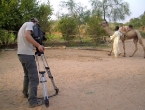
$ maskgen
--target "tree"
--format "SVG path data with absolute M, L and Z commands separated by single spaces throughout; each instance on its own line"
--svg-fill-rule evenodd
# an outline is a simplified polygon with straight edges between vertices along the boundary
M 23 23 L 27 21 L 33 16 L 35 16 L 38 11 L 37 10 L 39 9 L 38 4 L 36 1 L 37 0 L 30 0 L 32 1 L 24 0 L 1 0 L 1 4 L 0 4 L 2 8 L 0 9 L 2 10 L 1 13 L 2 11 L 1 16 L 2 14 L 1 18 L 2 16 L 1 24 L 1 28 L 3 28 L 7 30 L 9 30 L 18 31 L 18 30 Z
M 66 2 L 64 1 L 62 1 L 60 6 L 66 8 L 67 8 L 68 12 L 67 16 L 68 15 L 72 17 L 76 20 L 77 25 L 77 29 L 79 36 L 82 36 L 80 34 L 80 30 L 79 32 L 80 28 L 81 25 L 86 23 L 90 15 L 90 11 L 85 9 L 87 8 L 85 7 L 84 7 L 80 4 L 82 3 L 75 3 L 74 0 L 70 0 Z M 80 42 L 82 42 L 82 41 L 81 37 L 80 38 Z
M 79 1 L 79 3 L 75 3 L 74 0 L 68 0 L 67 2 L 63 1 L 62 1 L 60 5 L 61 7 L 66 9 L 66 7 L 68 11 L 67 15 L 74 17 L 74 18 L 79 20 L 80 23 L 81 21 L 81 23 L 86 21 L 90 14 L 91 14 L 89 10 L 87 10 L 87 7 L 82 5 Z
M 19 17 L 17 11 L 16 10 L 16 6 L 18 6 L 18 1 L 12 0 L 1 0 L 0 3 L 0 14 L 1 12 L 0 16 L 1 20 L 0 21 L 0 28 L 5 28 L 3 29 L 9 30 L 14 29 L 14 28 L 16 25 L 16 21 L 17 21 Z
M 143 26 L 145 26 L 145 11 L 140 17 L 142 25 Z
M 39 7 L 38 13 L 37 14 L 39 21 L 39 23 L 43 31 L 48 32 L 51 34 L 51 24 L 50 17 L 52 14 L 52 10 L 49 2 L 46 4 L 41 4 Z
M 21 25 L 25 22 L 30 20 L 30 18 L 34 17 L 38 18 L 41 24 L 46 24 L 46 26 L 48 21 L 50 18 L 51 13 L 52 15 L 52 10 L 48 0 L 48 3 L 46 4 L 39 5 L 37 1 L 38 0 L 30 0 L 32 1 L 26 0 L 1 0 L 0 3 L 0 8 L 1 6 L 0 10 L 1 14 L 0 15 L 1 19 L 0 24 L 0 28 L 2 28 L 8 30 L 18 31 Z M 46 23 L 43 23 L 44 22 Z
M 134 28 L 137 28 L 141 26 L 142 24 L 141 19 L 137 18 L 134 18 L 130 20 L 129 24 L 132 24 Z
M 124 20 L 126 16 L 129 16 L 130 15 L 129 4 L 127 2 L 123 2 L 123 0 L 101 0 L 103 1 L 97 0 L 91 0 L 91 4 L 93 9 L 92 12 L 92 14 L 97 15 L 99 15 L 103 16 L 103 17 L 105 21 L 107 17 L 110 21 Z
M 49 21 L 51 13 L 52 15 L 52 10 L 48 0 L 48 4 L 46 4 L 38 5 L 38 4 L 37 0 L 5 0 L 1 0 L 0 3 L 0 19 L 1 17 L 0 24 L 0 30 L 7 32 L 4 30 L 7 30 L 9 34 L 9 31 L 15 31 L 15 35 L 16 36 L 17 36 L 17 32 L 23 23 L 30 20 L 30 18 L 35 17 L 39 19 L 40 23 L 40 26 L 42 23 L 42 27 L 45 31 L 49 31 L 50 29 L 50 23 Z M 0 40 L 2 43 L 1 38 L 3 41 L 2 35 L 1 33 L 0 36 Z M 7 37 L 5 37 L 9 39 L 11 38 Z M 16 37 L 15 37 L 15 41 L 16 39 Z
M 77 24 L 74 18 L 72 17 L 67 16 L 63 16 L 60 20 L 58 24 L 58 27 L 61 33 L 62 33 L 63 39 L 69 42 L 71 40 L 73 40 L 75 36 L 73 36 L 77 33 L 76 28 Z
M 99 43 L 102 38 L 102 36 L 107 35 L 108 35 L 104 29 L 103 31 L 103 28 L 98 25 L 102 20 L 102 18 L 98 16 L 92 15 L 94 16 L 91 16 L 88 22 L 89 27 L 88 32 L 90 35 L 93 35 L 91 36 L 93 41 L 97 44 Z

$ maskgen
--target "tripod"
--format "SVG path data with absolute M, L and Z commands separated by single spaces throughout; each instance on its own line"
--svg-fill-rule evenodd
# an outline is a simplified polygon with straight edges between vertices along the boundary
M 43 87 L 43 91 L 44 99 L 46 107 L 49 107 L 49 98 L 53 96 L 56 96 L 57 95 L 59 90 L 56 86 L 54 82 L 53 77 L 50 71 L 50 69 L 46 60 L 45 56 L 43 52 L 39 52 L 38 48 L 37 50 L 36 48 L 35 56 L 37 64 L 38 71 L 40 75 L 40 83 L 42 83 Z M 45 74 L 47 72 L 48 73 L 48 77 L 50 78 L 55 91 L 55 93 L 53 95 L 49 96 L 48 96 L 46 84 L 45 83 L 47 82 Z M 41 58 L 43 65 L 43 70 L 45 71 L 41 71 L 40 68 L 38 57 L 39 56 L 41 56 Z

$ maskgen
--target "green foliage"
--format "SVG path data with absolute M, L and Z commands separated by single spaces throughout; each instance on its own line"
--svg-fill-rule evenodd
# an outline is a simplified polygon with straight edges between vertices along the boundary
M 72 17 L 65 16 L 61 18 L 58 24 L 58 27 L 59 29 L 62 34 L 64 40 L 68 41 L 73 40 L 75 36 L 72 35 L 75 35 L 77 33 L 76 29 L 77 25 L 76 20 Z
M 50 16 L 52 14 L 52 10 L 48 0 L 48 2 L 47 4 L 43 4 L 39 5 L 38 4 L 37 0 L 1 0 L 0 3 L 0 19 L 1 17 L 0 24 L 0 28 L 4 30 L 7 30 L 8 32 L 12 31 L 16 31 L 16 33 L 24 22 L 28 22 L 30 19 L 30 18 L 34 17 L 38 18 L 39 21 L 43 31 L 51 32 L 51 22 L 49 22 Z M 14 38 L 8 33 L 7 35 L 5 31 L 3 35 L 1 33 L 0 38 L 1 43 L 5 44 L 7 45 L 9 41 L 10 43 L 11 38 Z M 16 36 L 13 37 L 15 37 L 14 40 L 16 40 Z
M 4 45 L 8 45 L 14 43 L 15 43 L 15 37 L 17 37 L 13 34 L 14 33 L 6 30 L 4 30 L 0 29 L 0 44 Z
M 30 18 L 34 17 L 38 18 L 41 22 L 39 23 L 42 24 L 44 28 L 45 26 L 44 30 L 46 30 L 46 26 L 47 28 L 49 23 L 47 23 L 49 18 L 52 13 L 52 11 L 51 7 L 49 3 L 44 5 L 45 4 L 39 5 L 38 4 L 37 0 L 1 0 L 0 3 L 0 14 L 1 12 L 0 16 L 1 20 L 0 21 L 0 28 L 2 28 L 6 30 L 18 31 L 22 24 L 25 22 L 30 20 Z
M 78 27 L 77 30 L 80 35 L 79 31 L 79 27 L 83 24 L 85 24 L 88 20 L 90 16 L 91 13 L 90 10 L 87 10 L 86 7 L 82 6 L 81 3 L 77 3 L 73 0 L 68 0 L 67 2 L 63 1 L 61 3 L 61 7 L 67 9 L 68 11 L 67 16 L 71 16 L 72 17 L 76 20 L 77 26 Z
M 51 33 L 50 30 L 51 32 L 51 26 L 52 22 L 48 20 L 51 18 L 50 17 L 52 14 L 52 10 L 50 4 L 48 3 L 49 4 L 44 4 L 40 5 L 37 15 L 38 15 L 39 23 L 43 31 Z
M 47 41 L 61 41 L 62 40 L 62 36 L 53 34 L 48 34 L 47 36 L 46 34 Z
M 1 6 L 0 11 L 1 14 L 0 15 L 1 20 L 0 21 L 0 27 L 5 28 L 3 29 L 10 30 L 12 27 L 13 29 L 15 25 L 16 27 L 16 22 L 19 16 L 18 15 L 16 9 L 17 4 L 18 6 L 18 1 L 16 0 L 1 0 L 0 3 L 0 8 Z
M 140 17 L 136 18 L 132 18 L 127 24 L 128 26 L 129 24 L 133 25 L 134 28 L 138 28 L 142 26 L 145 26 L 145 13 L 143 13 Z
M 97 0 L 91 0 L 91 4 L 93 9 L 92 13 L 94 14 L 92 15 L 101 15 L 104 19 L 105 21 L 107 17 L 110 21 L 124 20 L 126 16 L 130 15 L 129 4 L 127 2 L 123 2 L 123 0 L 101 0 L 103 1 Z
M 140 17 L 141 21 L 141 23 L 144 27 L 145 25 L 145 11 Z
M 37 3 L 36 0 L 30 0 L 32 1 L 26 0 L 1 0 L 0 6 L 1 8 L 0 7 L 1 16 L 0 14 L 1 19 L 0 23 L 0 27 L 6 29 L 4 30 L 9 30 L 18 31 L 19 27 L 25 22 L 27 21 L 32 17 L 38 12 L 38 8 L 39 8 Z
M 134 18 L 133 20 L 132 18 L 128 24 L 129 26 L 129 24 L 133 25 L 134 28 L 137 28 L 141 26 L 142 24 L 141 25 L 141 20 L 138 18 Z
M 101 18 L 96 16 L 93 16 L 89 19 L 88 24 L 89 26 L 88 33 L 93 36 L 90 37 L 94 40 L 92 41 L 97 44 L 100 43 L 100 39 L 101 40 L 103 36 L 108 35 L 105 30 L 104 31 L 102 27 L 100 27 L 99 23 L 100 23 L 102 19 Z
M 145 32 L 140 31 L 141 34 L 144 39 L 145 37 Z

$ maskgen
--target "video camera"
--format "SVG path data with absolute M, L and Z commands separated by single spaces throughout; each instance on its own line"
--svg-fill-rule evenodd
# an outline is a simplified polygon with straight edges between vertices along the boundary
M 43 45 L 43 41 L 46 41 L 47 40 L 45 36 L 45 32 L 41 31 L 43 30 L 41 29 L 39 24 L 37 24 L 33 26 L 33 31 L 32 36 L 35 40 L 36 41 L 41 45 Z

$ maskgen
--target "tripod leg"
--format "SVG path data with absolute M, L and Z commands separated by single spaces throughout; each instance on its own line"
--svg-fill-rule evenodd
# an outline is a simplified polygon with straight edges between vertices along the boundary
M 45 71 L 41 71 L 40 74 L 41 75 L 40 80 L 41 84 L 42 82 L 43 88 L 44 99 L 46 107 L 49 107 L 49 102 L 47 90 L 45 83 L 46 82 L 47 82 L 45 78 Z
M 45 76 L 45 71 L 40 71 L 40 68 L 38 59 L 38 55 L 36 54 L 35 56 L 37 64 L 37 66 L 40 76 L 40 83 L 42 83 L 43 87 L 44 100 L 45 102 L 46 107 L 49 107 L 49 102 L 47 90 L 45 83 L 46 81 L 47 83 Z
M 57 95 L 59 90 L 56 86 L 54 82 L 53 77 L 52 75 L 49 67 L 45 57 L 44 54 L 41 54 L 41 56 L 43 63 L 45 66 L 45 70 L 47 71 L 48 75 L 51 80 L 51 81 L 56 92 L 54 95 L 48 97 L 51 97 Z

